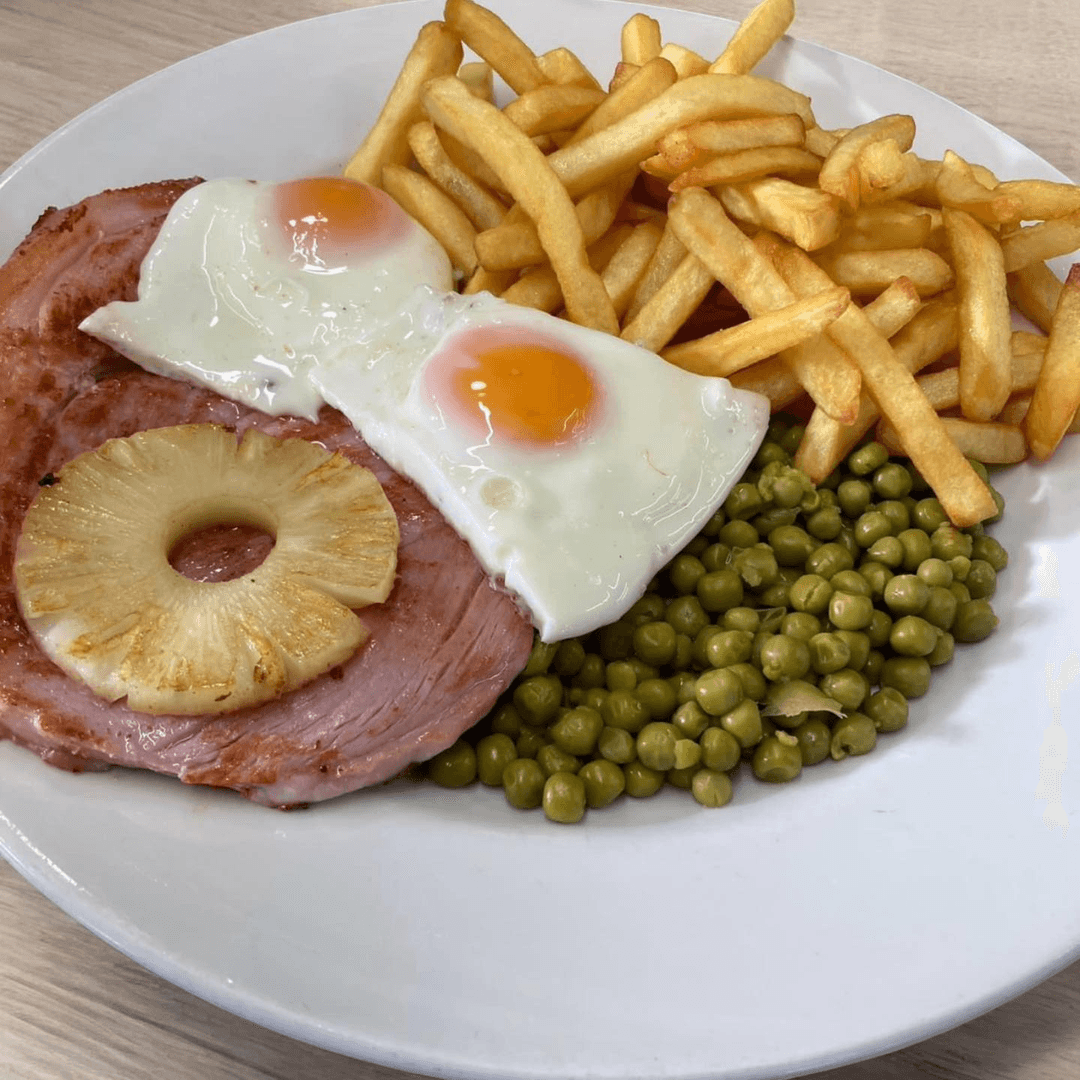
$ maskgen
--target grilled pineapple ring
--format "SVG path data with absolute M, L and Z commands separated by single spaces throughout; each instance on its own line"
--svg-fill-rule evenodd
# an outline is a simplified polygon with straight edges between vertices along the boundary
M 301 685 L 349 657 L 368 635 L 353 609 L 385 600 L 394 581 L 399 533 L 394 512 L 373 473 L 302 439 L 278 440 L 252 429 L 238 442 L 235 433 L 217 425 L 199 424 L 151 430 L 108 442 L 66 464 L 50 486 L 43 487 L 27 513 L 16 550 L 15 583 L 20 612 L 41 649 L 66 672 L 109 700 L 126 699 L 131 709 L 152 714 L 211 714 L 253 706 Z M 168 554 L 180 537 L 213 524 L 247 524 L 266 530 L 276 541 L 266 559 L 250 573 L 230 581 L 202 582 L 188 579 L 169 566 Z

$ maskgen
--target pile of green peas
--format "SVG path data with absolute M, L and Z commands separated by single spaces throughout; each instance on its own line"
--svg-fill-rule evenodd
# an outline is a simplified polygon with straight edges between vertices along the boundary
M 956 529 L 918 472 L 874 441 L 862 444 L 817 488 L 791 462 L 804 428 L 789 418 L 776 416 L 748 471 L 697 537 L 661 571 L 625 616 L 594 633 L 553 644 L 536 643 L 526 667 L 487 718 L 426 765 L 426 776 L 447 788 L 479 783 L 502 790 L 512 807 L 541 808 L 550 820 L 569 824 L 623 796 L 646 798 L 667 785 L 688 791 L 702 806 L 719 807 L 732 800 L 732 776 L 740 768 L 769 783 L 788 782 L 815 763 L 869 753 L 879 737 L 906 726 L 909 700 L 927 694 L 934 669 L 951 661 L 956 644 L 981 641 L 998 625 L 990 602 L 1008 553 L 980 526 Z M 986 468 L 973 464 L 989 483 Z

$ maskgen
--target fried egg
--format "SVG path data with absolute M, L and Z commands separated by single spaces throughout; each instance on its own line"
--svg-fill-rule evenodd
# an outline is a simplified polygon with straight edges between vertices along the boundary
M 386 233 L 368 220 L 387 211 L 382 193 L 350 181 L 303 181 L 276 186 L 229 180 L 202 184 L 181 198 L 145 262 L 137 303 L 112 303 L 83 322 L 83 327 L 152 371 L 198 382 L 267 412 L 313 415 L 323 401 L 340 410 L 381 457 L 419 486 L 469 545 L 487 572 L 520 598 L 545 642 L 579 635 L 615 620 L 631 606 L 657 571 L 692 537 L 721 503 L 756 451 L 768 422 L 768 402 L 721 379 L 691 374 L 630 343 L 485 294 L 463 296 L 451 291 L 450 269 L 437 243 L 394 205 Z M 322 183 L 333 184 L 333 198 L 348 204 L 350 187 L 358 188 L 354 206 L 312 207 Z

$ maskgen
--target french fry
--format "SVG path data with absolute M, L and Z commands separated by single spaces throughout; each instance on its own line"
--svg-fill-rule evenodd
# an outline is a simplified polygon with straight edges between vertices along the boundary
M 606 97 L 603 91 L 573 85 L 560 84 L 542 86 L 522 94 L 506 105 L 503 111 L 523 133 L 532 136 L 576 128 Z
M 635 112 L 676 83 L 677 75 L 671 64 L 662 58 L 656 58 L 634 71 L 617 87 L 612 88 L 607 97 L 579 127 L 565 146 L 570 146 L 583 141 L 595 133 L 605 129 Z
M 922 248 L 927 245 L 935 226 L 935 212 L 912 203 L 898 201 L 888 204 L 862 205 L 858 211 L 841 221 L 840 233 L 829 251 L 875 251 Z
M 825 331 L 858 365 L 868 391 L 875 399 L 883 414 L 899 432 L 906 453 L 929 484 L 953 523 L 959 527 L 967 527 L 997 514 L 997 507 L 990 491 L 949 436 L 941 420 L 916 385 L 913 375 L 898 358 L 887 340 L 872 324 L 863 311 L 853 304 Z M 787 284 L 800 293 L 819 290 L 829 283 L 828 275 L 798 248 L 784 244 L 778 262 Z
M 497 14 L 470 0 L 445 0 L 444 20 L 451 31 L 494 69 L 516 93 L 520 94 L 546 84 L 549 80 L 544 74 L 533 52 Z
M 902 152 L 894 139 L 889 138 L 875 141 L 864 146 L 857 156 L 853 167 L 857 175 L 861 202 L 877 191 L 890 188 L 904 179 L 905 172 Z
M 409 145 L 416 160 L 435 184 L 455 202 L 477 229 L 490 229 L 500 224 L 508 209 L 485 188 L 455 164 L 446 152 L 433 125 L 428 121 L 423 121 L 410 128 L 408 136 Z
M 500 196 L 508 198 L 508 194 L 502 181 L 477 152 L 457 139 L 447 131 L 441 131 L 440 140 L 447 154 L 458 168 Z
M 1031 451 L 1040 461 L 1049 458 L 1072 422 L 1080 402 L 1080 264 L 1073 264 L 1065 282 L 1053 316 L 1044 362 L 1034 390 L 1031 405 L 1024 420 L 1024 428 Z
M 1036 261 L 1020 269 L 1007 274 L 1007 287 L 1009 298 L 1019 311 L 1043 331 L 1049 333 L 1054 311 L 1061 293 L 1062 283 L 1044 262 Z
M 381 182 L 384 165 L 405 165 L 409 160 L 408 132 L 413 123 L 423 118 L 421 91 L 428 78 L 456 73 L 461 63 L 463 52 L 460 40 L 443 22 L 432 22 L 422 27 L 374 124 L 345 167 L 344 176 L 376 186 Z
M 466 295 L 472 295 L 480 292 L 487 291 L 496 296 L 501 296 L 509 286 L 517 280 L 519 271 L 488 271 L 482 266 L 478 266 L 466 283 L 462 291 Z
M 652 221 L 646 221 L 636 226 L 615 252 L 601 274 L 601 278 L 611 298 L 617 317 L 622 318 L 628 307 L 663 234 L 662 226 Z
M 471 274 L 477 266 L 475 247 L 476 231 L 466 215 L 455 202 L 424 175 L 401 165 L 386 165 L 383 170 L 381 186 L 405 211 L 427 229 L 444 248 L 454 266 L 466 274 Z
M 654 19 L 643 13 L 636 13 L 622 26 L 621 37 L 621 55 L 623 61 L 641 66 L 659 56 L 662 45 L 661 25 Z
M 775 115 L 798 114 L 806 124 L 813 123 L 809 100 L 804 96 L 776 82 L 749 75 L 731 76 L 702 75 L 680 80 L 629 115 L 579 141 L 560 148 L 549 157 L 548 164 L 571 196 L 579 195 L 637 164 L 653 153 L 658 140 L 674 129 L 704 119 L 737 118 L 755 115 Z
M 708 73 L 709 69 L 709 62 L 699 54 L 688 48 L 674 43 L 667 43 L 662 48 L 659 55 L 671 62 L 680 79 Z
M 941 423 L 951 440 L 964 455 L 986 464 L 1014 464 L 1027 458 L 1028 450 L 1023 430 L 1017 425 L 993 421 L 979 422 L 953 417 L 941 417 Z M 905 453 L 903 439 L 891 424 L 883 422 L 877 429 L 876 438 L 892 453 L 901 455 Z
M 685 247 L 676 235 L 669 218 L 660 240 L 638 284 L 625 314 L 626 322 L 632 321 L 678 266 L 687 253 Z
M 691 144 L 703 150 L 716 153 L 731 153 L 743 150 L 769 146 L 786 146 L 805 147 L 806 127 L 802 119 L 796 115 L 754 117 L 722 121 L 700 121 L 677 130 L 673 135 L 681 134 Z M 665 140 L 660 141 L 660 148 L 663 153 Z
M 965 211 L 945 207 L 943 215 L 957 279 L 957 293 L 959 302 L 960 404 L 964 416 L 972 420 L 987 421 L 996 416 L 1007 400 L 1012 389 L 1011 352 L 1011 318 L 1001 246 L 991 232 Z
M 620 335 L 624 339 L 647 349 L 658 352 L 667 344 L 683 324 L 702 302 L 716 280 L 711 271 L 693 254 L 687 253 L 675 269 L 644 305 L 635 317 L 627 322 Z
M 928 248 L 917 248 L 888 251 L 856 251 L 824 252 L 818 254 L 816 260 L 829 277 L 848 288 L 857 296 L 874 296 L 899 277 L 907 277 L 915 286 L 922 297 L 931 296 L 952 286 L 954 280 L 953 271 L 947 262 Z
M 1020 337 L 1019 332 L 1012 334 L 1011 367 L 1011 382 L 1014 392 L 1030 391 L 1034 388 L 1045 356 L 1046 339 L 1027 334 Z M 960 405 L 961 371 L 960 367 L 950 367 L 919 376 L 915 381 L 935 411 L 942 412 Z
M 659 141 L 657 157 L 662 158 L 672 177 L 692 165 L 703 156 L 701 149 L 692 139 L 690 135 L 691 127 L 686 127 L 670 132 Z
M 762 0 L 745 18 L 736 30 L 724 50 L 712 65 L 709 71 L 719 74 L 746 74 L 752 70 L 784 34 L 793 21 L 795 12 L 793 0 Z
M 575 322 L 612 333 L 618 333 L 618 321 L 600 277 L 589 265 L 585 249 L 586 245 L 573 203 L 541 152 L 496 107 L 474 97 L 464 85 L 454 77 L 443 77 L 427 82 L 422 99 L 433 122 L 473 148 L 501 178 L 515 200 L 531 218 L 560 283 L 569 317 Z
M 478 235 L 476 241 L 477 256 L 481 264 L 492 270 L 514 269 L 534 265 L 545 260 L 546 254 L 536 226 L 533 221 L 519 220 L 505 221 L 497 226 Z M 574 208 L 586 246 L 598 240 L 611 225 L 617 212 L 633 182 L 633 173 L 627 173 L 581 199 Z
M 856 162 L 863 149 L 870 144 L 885 139 L 892 139 L 901 151 L 909 150 L 914 140 L 915 130 L 914 120 L 908 115 L 893 114 L 873 120 L 854 128 L 838 141 L 821 167 L 817 183 L 821 189 L 837 196 L 853 209 L 857 208 L 861 200 L 861 191 Z
M 485 101 L 494 102 L 494 72 L 490 65 L 482 61 L 472 61 L 461 64 L 457 72 L 458 78 L 467 85 L 473 94 Z
M 1023 227 L 1002 236 L 1001 243 L 1007 273 L 1026 268 L 1036 262 L 1042 262 L 1061 256 L 1070 254 L 1080 249 L 1080 213 L 1063 218 L 1047 220 L 1034 225 Z
M 1018 207 L 1015 221 L 1027 220 L 1032 221 L 1060 218 L 1080 214 L 1080 186 L 1043 180 L 1019 180 L 1000 183 L 994 188 L 994 194 L 1016 200 Z
M 900 178 L 894 183 L 885 187 L 861 192 L 861 203 L 869 205 L 892 202 L 899 199 L 915 198 L 928 205 L 937 205 L 935 186 L 941 170 L 941 163 L 924 159 L 911 151 L 901 154 L 898 162 L 901 172 Z
M 686 170 L 672 180 L 668 187 L 673 193 L 689 187 L 710 187 L 714 185 L 732 184 L 768 176 L 794 176 L 801 177 L 815 175 L 820 167 L 820 158 L 798 147 L 764 147 L 717 155 L 699 165 Z
M 836 197 L 813 187 L 806 187 L 780 177 L 767 177 L 739 184 L 723 186 L 716 193 L 725 209 L 730 215 L 745 223 L 769 229 L 794 242 L 804 250 L 815 251 L 829 244 L 837 238 L 840 228 L 840 204 Z
M 704 375 L 727 376 L 752 364 L 812 339 L 841 314 L 850 301 L 850 293 L 840 286 L 796 301 L 787 307 L 758 316 L 735 326 L 719 330 L 705 337 L 670 347 L 662 351 L 663 358 L 685 370 Z
M 778 355 L 763 360 L 731 375 L 728 379 L 734 387 L 758 393 L 768 398 L 773 412 L 782 410 L 802 396 L 804 392 L 797 376 Z
M 553 84 L 577 86 L 603 91 L 601 85 L 576 54 L 566 47 L 558 47 L 536 57 L 537 62 L 545 77 Z
M 719 202 L 702 189 L 690 188 L 674 196 L 669 206 L 669 218 L 680 240 L 732 294 L 752 317 L 789 306 L 797 298 L 769 261 L 727 216 Z M 850 359 L 821 343 L 827 339 L 819 338 L 784 351 L 782 355 L 816 403 L 840 420 L 852 420 L 857 409 L 860 382 L 857 370 Z
M 922 306 L 922 301 L 914 284 L 907 277 L 899 277 L 862 309 L 874 325 L 886 338 L 890 338 L 909 322 Z
M 811 152 L 824 159 L 830 154 L 838 142 L 841 136 L 833 132 L 823 129 L 819 126 L 815 125 L 806 129 L 804 140 L 804 147 Z

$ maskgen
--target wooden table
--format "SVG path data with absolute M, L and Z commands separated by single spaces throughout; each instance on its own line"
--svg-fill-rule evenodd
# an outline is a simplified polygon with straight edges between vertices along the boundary
M 22 1080 L 123 1080 L 163 1076 L 175 1080 L 408 1080 L 405 1073 L 341 1057 L 279 1036 L 210 1006 L 139 968 L 60 912 L 0 862 L 0 1076 Z M 921 0 L 806 0 L 795 24 L 796 35 L 844 51 L 911 79 L 978 113 L 1027 145 L 1073 178 L 1080 179 L 1080 130 L 1075 107 L 1080 98 L 1080 4 L 1051 0 L 984 0 L 979 5 Z M 176 60 L 243 35 L 298 19 L 353 7 L 344 0 L 185 0 L 1 0 L 0 5 L 0 169 L 58 126 L 110 93 Z M 891 1080 L 924 1075 L 947 1080 L 1073 1080 L 1080 1075 L 1080 964 L 1075 964 L 1037 988 L 956 1030 L 880 1059 L 818 1074 L 827 1080 Z M 681 5 L 738 19 L 751 6 L 741 0 L 688 0 Z

